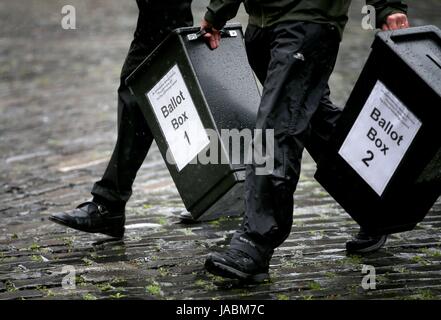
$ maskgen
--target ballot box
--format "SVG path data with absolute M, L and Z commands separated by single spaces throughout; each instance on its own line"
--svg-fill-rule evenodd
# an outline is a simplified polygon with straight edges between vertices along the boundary
M 245 152 L 248 147 L 246 143 L 240 143 L 239 156 L 235 155 L 236 162 L 231 160 L 231 151 L 237 142 L 224 139 L 228 134 L 237 135 L 245 131 L 253 133 L 260 99 L 259 89 L 247 60 L 241 24 L 227 24 L 222 31 L 221 45 L 217 50 L 210 50 L 198 27 L 181 28 L 173 31 L 141 64 L 125 81 L 140 105 L 157 144 L 187 210 L 196 219 L 239 214 L 244 211 L 243 194 L 243 184 L 245 177 Z
M 370 55 L 352 92 L 337 125 L 330 146 L 331 151 L 319 162 L 315 176 L 318 181 L 352 217 L 360 225 L 373 234 L 395 233 L 412 229 L 422 220 L 440 196 L 441 188 L 441 31 L 432 25 L 394 31 L 380 32 L 376 35 Z

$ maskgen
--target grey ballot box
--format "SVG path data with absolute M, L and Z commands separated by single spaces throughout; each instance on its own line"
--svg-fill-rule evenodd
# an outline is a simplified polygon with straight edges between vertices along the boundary
M 441 30 L 434 26 L 419 27 L 378 33 L 372 46 L 372 50 L 364 68 L 349 98 L 330 144 L 331 152 L 318 163 L 318 169 L 315 176 L 320 183 L 363 228 L 373 234 L 384 234 L 411 230 L 423 219 L 441 194 Z
M 139 103 L 161 153 L 186 208 L 195 219 L 208 219 L 224 215 L 236 215 L 244 212 L 243 193 L 243 184 L 245 177 L 245 160 L 246 142 L 240 141 L 240 161 L 233 162 L 229 157 L 233 142 L 228 143 L 220 137 L 225 130 L 233 130 L 254 129 L 260 98 L 259 89 L 247 59 L 243 38 L 242 28 L 240 24 L 227 24 L 222 31 L 221 45 L 217 50 L 211 50 L 202 38 L 198 27 L 176 29 L 154 50 L 126 80 L 127 84 Z M 217 163 L 206 163 L 208 159 L 217 159 Z M 202 155 L 205 162 L 197 161 Z M 208 135 L 206 128 L 213 133 Z

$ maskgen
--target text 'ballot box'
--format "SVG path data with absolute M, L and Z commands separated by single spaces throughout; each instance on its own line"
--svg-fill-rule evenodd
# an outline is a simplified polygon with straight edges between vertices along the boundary
M 202 38 L 199 28 L 194 27 L 178 29 L 171 33 L 137 69 L 128 78 L 126 82 L 139 103 L 186 208 L 194 218 L 213 216 L 224 214 L 237 214 L 243 212 L 243 182 L 245 178 L 245 143 L 240 146 L 241 161 L 230 161 L 230 153 L 231 145 L 227 146 L 220 133 L 232 131 L 254 130 L 260 96 L 257 84 L 248 63 L 240 24 L 228 24 L 222 31 L 221 47 L 212 51 Z M 199 162 L 201 156 L 212 161 Z
M 362 227 L 374 234 L 390 233 L 410 230 L 423 219 L 440 195 L 441 187 L 441 31 L 433 26 L 419 27 L 378 33 L 372 46 L 372 52 L 350 96 L 331 143 L 331 152 L 319 162 L 315 177 L 322 185 Z

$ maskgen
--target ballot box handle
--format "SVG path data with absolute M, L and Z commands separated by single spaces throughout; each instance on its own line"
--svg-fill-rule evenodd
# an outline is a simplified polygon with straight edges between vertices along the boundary
M 202 29 L 196 33 L 189 34 L 187 35 L 187 39 L 190 41 L 194 41 L 199 39 L 203 37 L 207 32 L 205 29 Z M 237 35 L 238 35 L 236 30 L 229 30 L 224 29 L 220 30 L 221 37 L 237 37 Z

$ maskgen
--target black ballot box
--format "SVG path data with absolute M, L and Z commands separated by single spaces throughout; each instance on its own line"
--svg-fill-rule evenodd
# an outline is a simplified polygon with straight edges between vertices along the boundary
M 243 193 L 243 183 L 245 178 L 246 148 L 245 138 L 234 141 L 233 134 L 253 132 L 260 100 L 259 89 L 247 59 L 241 24 L 228 24 L 222 31 L 221 47 L 212 51 L 205 42 L 199 28 L 193 27 L 176 29 L 156 48 L 125 81 L 137 99 L 186 208 L 195 219 L 214 218 L 220 215 L 235 215 L 244 212 Z M 240 154 L 233 159 L 231 153 L 232 148 Z M 238 150 L 234 144 L 239 142 L 240 146 Z
M 318 164 L 315 176 L 318 181 L 351 216 L 360 225 L 373 234 L 394 233 L 413 229 L 425 216 L 440 196 L 441 186 L 441 31 L 433 26 L 418 27 L 394 31 L 380 32 L 375 37 L 370 55 L 352 92 L 336 127 L 330 146 L 330 151 Z

